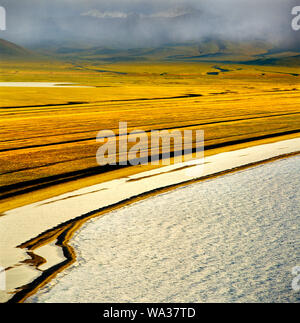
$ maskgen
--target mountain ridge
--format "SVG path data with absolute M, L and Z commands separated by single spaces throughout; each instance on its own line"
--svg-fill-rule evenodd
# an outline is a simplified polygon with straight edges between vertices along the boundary
M 248 64 L 259 65 L 270 65 L 299 66 L 300 49 L 290 50 L 284 47 L 277 47 L 271 44 L 259 40 L 248 42 L 236 42 L 217 39 L 207 39 L 196 42 L 168 44 L 161 46 L 145 48 L 123 48 L 104 46 L 100 46 L 96 44 L 82 44 L 71 41 L 67 43 L 46 43 L 40 46 L 32 49 L 28 49 L 6 40 L 0 38 L 0 59 L 36 60 L 44 58 L 52 59 L 65 60 L 72 59 L 86 61 L 97 61 L 105 63 L 150 61 L 177 62 L 208 62 Z

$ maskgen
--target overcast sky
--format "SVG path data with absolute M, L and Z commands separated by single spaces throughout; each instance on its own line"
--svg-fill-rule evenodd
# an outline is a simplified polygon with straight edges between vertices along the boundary
M 101 46 L 114 46 L 141 47 L 190 41 L 197 41 L 208 38 L 220 38 L 237 41 L 258 39 L 276 43 L 285 41 L 294 35 L 291 31 L 291 8 L 299 2 L 295 0 L 1 0 L 1 5 L 5 7 L 7 12 L 7 31 L 0 33 L 0 37 L 25 45 L 33 45 L 41 43 L 64 42 L 92 43 Z

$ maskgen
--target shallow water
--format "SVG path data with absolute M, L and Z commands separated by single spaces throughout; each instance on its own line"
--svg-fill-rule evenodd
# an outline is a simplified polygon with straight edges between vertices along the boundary
M 28 299 L 28 302 L 300 302 L 300 292 L 296 293 L 291 286 L 293 278 L 292 268 L 300 264 L 300 157 L 293 157 L 191 185 L 136 203 L 87 222 L 71 242 L 78 254 L 78 263 L 58 275 L 56 279 L 35 295 Z
M 71 87 L 87 87 L 85 86 L 79 86 L 74 83 L 70 83 L 62 82 L 58 83 L 44 82 L 0 82 L 0 87 L 41 87 L 45 88 L 54 87 L 62 87 L 66 88 Z

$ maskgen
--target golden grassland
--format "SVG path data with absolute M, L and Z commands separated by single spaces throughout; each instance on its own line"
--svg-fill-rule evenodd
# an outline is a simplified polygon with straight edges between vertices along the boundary
M 231 65 L 208 63 L 130 63 L 99 65 L 94 63 L 45 61 L 37 62 L 0 62 L 0 82 L 71 82 L 90 87 L 74 88 L 42 88 L 0 87 L 1 104 L 0 109 L 0 196 L 17 193 L 25 188 L 38 186 L 40 183 L 53 182 L 59 178 L 72 179 L 75 173 L 89 175 L 88 171 L 97 168 L 96 153 L 100 145 L 96 140 L 96 136 L 99 130 L 110 129 L 117 131 L 119 122 L 127 121 L 129 130 L 138 129 L 146 130 L 178 128 L 179 130 L 200 129 L 205 131 L 205 146 L 211 146 L 224 144 L 240 140 L 254 140 L 270 135 L 269 140 L 279 140 L 270 137 L 278 135 L 300 136 L 300 89 L 299 80 L 300 68 L 294 67 Z M 97 180 L 108 179 L 107 174 L 98 175 Z

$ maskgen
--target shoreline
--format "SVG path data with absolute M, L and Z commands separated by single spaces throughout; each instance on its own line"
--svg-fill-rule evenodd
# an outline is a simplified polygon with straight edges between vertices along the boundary
M 300 260 L 296 247 L 299 242 L 299 214 L 297 206 L 300 198 L 298 187 L 299 159 L 298 155 L 204 181 L 183 186 L 174 190 L 142 200 L 87 221 L 73 236 L 69 243 L 76 252 L 76 262 L 58 275 L 50 283 L 39 290 L 24 302 L 28 303 L 87 302 L 98 303 L 109 301 L 118 303 L 127 302 L 181 302 L 238 301 L 299 302 L 299 295 L 293 292 L 290 282 L 293 278 L 291 270 Z
M 272 158 L 268 160 L 247 165 L 234 169 L 211 175 L 197 180 L 193 180 L 168 187 L 166 187 L 142 194 L 138 196 L 134 196 L 128 200 L 124 201 L 103 209 L 104 210 L 98 210 L 89 215 L 87 214 L 82 216 L 82 219 L 73 220 L 61 227 L 55 229 L 55 230 L 59 229 L 60 233 L 56 238 L 51 235 L 52 230 L 44 236 L 44 234 L 35 241 L 30 241 L 29 244 L 25 244 L 19 247 L 24 248 L 33 249 L 41 243 L 49 243 L 55 240 L 58 242 L 54 243 L 63 250 L 63 253 L 66 260 L 45 272 L 39 277 L 31 283 L 26 286 L 26 289 L 23 289 L 16 293 L 7 303 L 22 303 L 24 302 L 47 284 L 60 273 L 76 262 L 76 253 L 73 247 L 69 244 L 75 233 L 88 221 L 94 218 L 102 216 L 109 212 L 114 211 L 137 202 L 145 200 L 158 195 L 172 191 L 177 188 L 203 181 L 223 176 L 227 174 L 233 173 L 257 166 L 273 162 L 282 159 L 300 155 L 300 152 L 290 154 Z M 45 240 L 49 234 L 51 236 L 49 240 Z
M 58 225 L 54 226 L 40 234 L 24 243 L 19 244 L 15 247 L 23 250 L 27 250 L 27 255 L 31 254 L 31 265 L 39 269 L 40 264 L 34 256 L 34 250 L 49 244 L 51 242 L 56 241 L 57 248 L 62 249 L 64 260 L 45 270 L 35 279 L 17 292 L 7 302 L 22 302 L 51 280 L 60 272 L 73 263 L 76 259 L 76 254 L 72 247 L 68 244 L 73 235 L 85 222 L 94 217 L 100 216 L 110 211 L 146 198 L 172 190 L 178 187 L 220 176 L 229 173 L 234 172 L 283 158 L 299 154 L 300 152 L 300 137 L 295 139 L 285 140 L 273 143 L 255 146 L 218 154 L 207 157 L 209 163 L 214 160 L 222 164 L 224 164 L 224 158 L 229 160 L 229 165 L 222 167 L 217 172 L 215 166 L 215 172 L 211 170 L 208 174 L 185 180 L 182 180 L 182 172 L 186 172 L 186 168 L 178 166 L 166 172 L 162 172 L 163 166 L 159 169 L 141 173 L 145 176 L 140 174 L 128 176 L 126 180 L 127 184 L 138 186 L 136 182 L 143 181 L 149 184 L 156 176 L 168 177 L 161 182 L 169 183 L 169 185 L 163 184 L 158 187 L 134 194 L 124 199 L 85 213 L 81 213 L 78 217 L 64 221 Z M 245 155 L 240 156 L 241 153 L 249 152 L 255 155 L 255 150 L 257 155 L 256 158 L 248 159 L 248 163 L 236 161 L 237 156 L 245 159 Z M 45 206 L 61 202 L 66 198 L 64 193 L 61 200 L 51 198 L 43 204 Z M 273 152 L 268 154 L 265 149 L 268 145 L 273 147 Z M 292 142 L 296 145 L 293 149 L 284 145 Z M 173 175 L 181 171 L 180 180 Z M 3 215 L 2 219 L 13 219 L 8 215 Z M 38 257 L 43 258 L 46 262 L 48 258 L 38 255 Z M 276 153 L 275 147 L 279 150 L 286 150 Z M 91 194 L 98 194 L 92 190 Z M 169 180 L 173 177 L 173 183 Z M 76 194 L 74 198 L 81 196 Z M 230 162 L 232 167 L 230 169 Z

